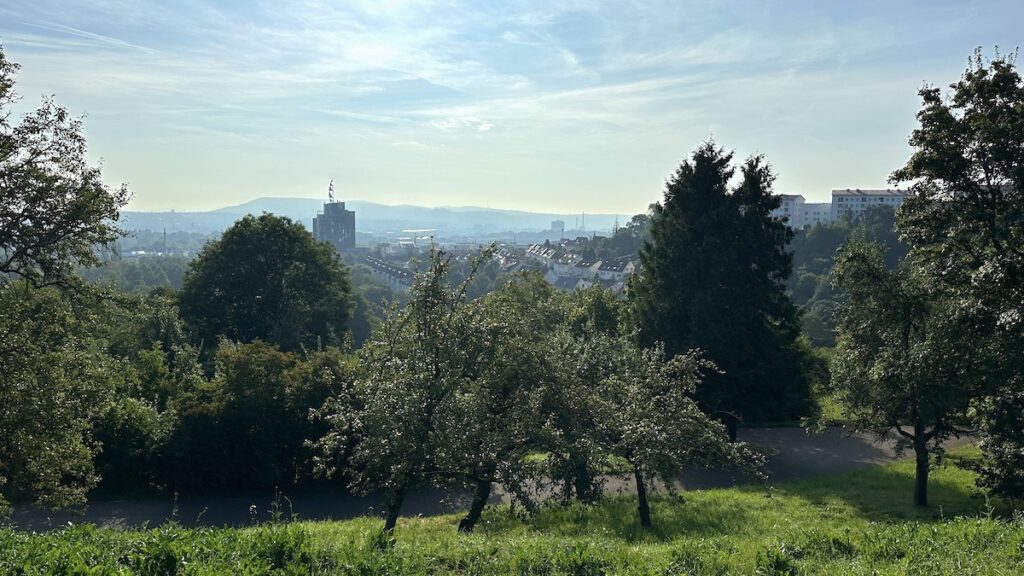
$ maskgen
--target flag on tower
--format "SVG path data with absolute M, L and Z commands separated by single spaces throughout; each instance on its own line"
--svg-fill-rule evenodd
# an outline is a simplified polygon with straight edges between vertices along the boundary
M 330 181 L 329 188 L 329 200 L 332 204 L 335 200 L 335 190 L 334 186 L 333 179 Z

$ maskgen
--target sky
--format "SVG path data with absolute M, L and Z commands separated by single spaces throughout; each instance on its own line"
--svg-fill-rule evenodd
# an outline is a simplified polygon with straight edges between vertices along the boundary
M 0 40 L 9 59 L 21 64 L 16 90 L 22 95 L 18 111 L 29 111 L 47 94 L 84 119 L 91 160 L 101 164 L 108 184 L 128 183 L 133 210 L 203 210 L 241 203 L 262 196 L 324 197 L 333 177 L 339 198 L 431 206 L 478 206 L 549 212 L 638 213 L 660 198 L 667 178 L 695 147 L 711 138 L 740 158 L 762 153 L 777 172 L 776 192 L 802 194 L 810 201 L 827 201 L 832 188 L 884 188 L 889 173 L 906 161 L 922 85 L 946 86 L 960 77 L 973 50 L 1012 52 L 1024 39 L 1024 1 L 969 1 L 662 1 L 436 2 L 431 0 L 273 1 L 4 0 L 0 5 Z

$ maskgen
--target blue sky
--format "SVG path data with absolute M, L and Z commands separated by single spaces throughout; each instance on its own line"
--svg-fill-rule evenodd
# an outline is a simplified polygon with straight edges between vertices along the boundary
M 108 183 L 127 182 L 134 194 L 131 209 L 209 209 L 264 196 L 325 197 L 327 182 L 334 177 L 341 198 L 427 205 L 470 205 L 542 211 L 636 213 L 660 197 L 664 182 L 685 155 L 709 136 L 741 156 L 763 152 L 779 174 L 775 189 L 824 202 L 832 188 L 878 187 L 910 154 L 906 143 L 918 105 L 916 92 L 925 82 L 946 85 L 957 79 L 974 47 L 1012 51 L 1024 38 L 1024 1 L 799 1 L 434 2 L 429 0 L 328 2 L 186 1 L 173 2 L 4 0 L 0 7 L 0 37 L 9 58 L 23 65 L 17 83 L 25 111 L 48 93 L 84 120 L 92 158 L 102 163 Z

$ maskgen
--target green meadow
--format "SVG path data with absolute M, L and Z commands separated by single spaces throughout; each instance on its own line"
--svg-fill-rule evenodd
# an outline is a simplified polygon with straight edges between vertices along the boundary
M 488 510 L 474 535 L 457 534 L 458 515 L 401 519 L 393 537 L 385 536 L 379 519 L 369 517 L 337 522 L 279 522 L 238 529 L 218 528 L 188 529 L 172 524 L 144 530 L 122 530 L 77 526 L 42 534 L 0 529 L 0 574 L 553 574 L 698 574 L 1020 574 L 1024 568 L 1024 516 L 1013 517 L 1002 503 L 987 500 L 975 487 L 973 473 L 958 464 L 977 452 L 974 448 L 955 450 L 936 468 L 931 484 L 932 507 L 922 511 L 911 504 L 913 468 L 909 461 L 839 475 L 764 487 L 754 486 L 659 495 L 653 502 L 654 529 L 642 529 L 636 518 L 634 497 L 609 497 L 598 506 L 552 505 L 533 515 L 520 515 L 503 506 Z

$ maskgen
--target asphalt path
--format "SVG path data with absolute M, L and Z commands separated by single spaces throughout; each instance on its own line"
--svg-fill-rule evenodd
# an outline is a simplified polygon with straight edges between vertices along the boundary
M 276 499 L 273 493 L 177 499 L 94 500 L 84 512 L 43 510 L 30 506 L 15 506 L 10 520 L 15 527 L 25 530 L 46 531 L 73 524 L 89 523 L 110 527 L 154 526 L 173 520 L 185 526 L 242 526 L 274 519 L 333 520 L 376 514 L 381 510 L 381 495 L 359 496 L 339 492 L 285 493 Z M 741 428 L 738 439 L 762 448 L 769 456 L 768 469 L 772 483 L 783 481 L 839 474 L 868 466 L 888 463 L 897 459 L 892 439 L 882 442 L 834 428 L 813 435 L 802 428 Z M 468 506 L 468 495 L 437 490 L 427 490 L 409 494 L 401 512 L 406 516 L 445 514 L 465 510 Z M 726 471 L 696 470 L 682 475 L 677 484 L 682 489 L 701 489 L 733 486 L 747 481 Z M 605 489 L 611 493 L 632 491 L 629 479 L 609 478 Z M 503 498 L 498 494 L 492 500 L 497 503 Z M 946 445 L 951 447 L 967 441 L 960 441 Z

